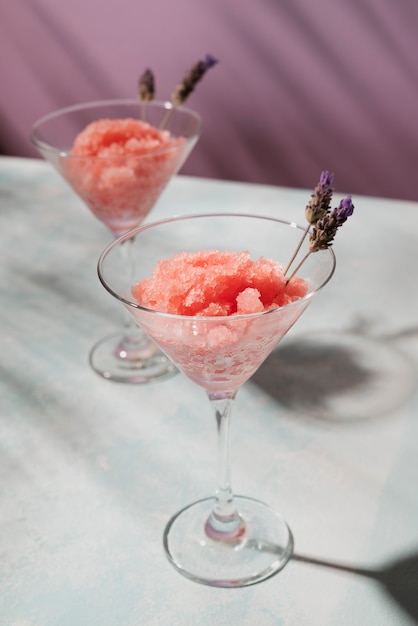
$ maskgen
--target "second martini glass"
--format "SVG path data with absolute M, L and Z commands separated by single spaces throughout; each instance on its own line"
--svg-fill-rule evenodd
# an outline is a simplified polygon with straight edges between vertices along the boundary
M 104 286 L 130 313 L 136 321 L 153 339 L 185 375 L 205 390 L 214 410 L 218 436 L 218 483 L 214 497 L 202 499 L 185 507 L 171 518 L 164 532 L 164 546 L 169 560 L 179 572 L 197 582 L 218 587 L 234 587 L 250 585 L 272 576 L 286 564 L 292 554 L 293 542 L 292 535 L 284 519 L 265 504 L 250 497 L 235 497 L 232 490 L 229 451 L 229 431 L 232 406 L 239 387 L 250 378 L 311 302 L 313 298 L 332 276 L 335 266 L 335 257 L 330 249 L 311 254 L 297 274 L 306 281 L 308 290 L 305 296 L 288 304 L 258 313 L 211 317 L 174 315 L 143 307 L 132 296 L 132 283 L 127 280 L 118 249 L 132 238 L 135 282 L 149 277 L 160 259 L 181 252 L 191 252 L 207 250 L 249 252 L 253 260 L 263 256 L 286 264 L 301 239 L 301 229 L 295 225 L 271 218 L 237 214 L 212 214 L 174 218 L 140 227 L 116 240 L 101 255 L 98 266 L 99 278 Z M 187 276 L 178 276 L 179 282 L 187 280 Z
M 197 113 L 183 106 L 173 106 L 170 102 L 154 101 L 145 104 L 133 99 L 89 102 L 60 109 L 40 119 L 34 126 L 31 133 L 31 140 L 46 160 L 51 163 L 98 219 L 104 223 L 116 238 L 142 223 L 157 201 L 165 187 L 182 166 L 199 138 L 201 127 L 201 118 Z M 157 349 L 155 344 L 127 317 L 123 329 L 100 340 L 90 352 L 90 364 L 95 371 L 105 378 L 121 382 L 143 383 L 168 377 L 177 371 L 171 362 Z M 123 154 L 110 150 L 107 155 L 92 155 L 74 156 L 71 152 L 76 136 L 90 124 L 102 120 L 143 119 L 155 128 L 168 131 L 174 141 L 167 147 L 150 148 L 140 154 L 134 152 Z M 128 278 L 133 278 L 130 273 L 131 239 L 119 248 Z

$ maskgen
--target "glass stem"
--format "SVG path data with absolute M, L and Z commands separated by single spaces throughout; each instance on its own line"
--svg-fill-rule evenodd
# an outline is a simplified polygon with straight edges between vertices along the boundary
M 133 249 L 134 238 L 131 238 L 124 241 L 120 248 L 120 253 L 122 256 L 123 262 L 129 277 L 129 283 L 133 285 L 135 281 L 135 271 L 133 255 L 132 253 Z M 133 318 L 127 311 L 123 310 L 124 316 L 125 339 L 129 342 L 132 337 L 133 341 L 141 332 Z
M 231 483 L 230 438 L 230 422 L 232 409 L 236 392 L 222 394 L 209 392 L 208 396 L 215 413 L 218 443 L 218 473 L 217 488 L 215 494 L 215 502 L 212 512 L 205 525 L 206 534 L 213 539 L 227 541 L 239 539 L 245 533 L 245 525 L 236 508 Z
M 135 280 L 135 266 L 133 254 L 133 245 L 135 240 L 135 236 L 131 238 L 127 239 L 120 245 L 120 253 L 122 257 L 126 270 L 129 275 L 129 280 L 130 284 L 133 284 Z
M 124 316 L 124 335 L 115 350 L 115 355 L 119 358 L 128 361 L 143 361 L 148 359 L 154 355 L 157 351 L 156 346 L 148 338 L 132 317 L 127 310 L 123 310 Z M 135 265 L 133 255 L 133 249 L 134 237 L 124 241 L 120 247 L 120 251 L 123 259 L 126 270 L 128 272 L 130 284 L 133 285 L 136 279 L 135 274 Z

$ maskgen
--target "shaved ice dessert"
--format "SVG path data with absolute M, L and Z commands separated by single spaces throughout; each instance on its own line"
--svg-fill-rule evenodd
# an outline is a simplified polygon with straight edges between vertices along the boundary
M 71 156 L 64 164 L 67 179 L 81 198 L 85 201 L 97 218 L 104 222 L 116 236 L 123 234 L 140 223 L 154 206 L 162 191 L 183 162 L 187 141 L 182 137 L 175 137 L 167 130 L 161 130 L 139 119 L 129 118 L 125 119 L 99 119 L 89 124 L 76 137 L 71 152 Z
M 219 62 L 213 55 L 207 54 L 188 70 L 177 85 L 169 100 L 155 100 L 156 93 L 154 73 L 148 67 L 139 78 L 137 85 L 137 98 L 101 100 L 73 105 L 52 112 L 38 120 L 33 127 L 30 137 L 32 142 L 45 158 L 54 166 L 96 217 L 106 225 L 117 237 L 139 225 L 153 208 L 166 186 L 185 162 L 200 136 L 201 128 L 201 116 L 183 105 L 210 68 Z
M 142 279 L 132 287 L 132 295 L 141 307 L 152 310 L 131 309 L 131 313 L 156 342 L 186 375 L 209 391 L 224 391 L 236 388 L 251 376 L 282 337 L 299 317 L 306 305 L 284 307 L 304 297 L 308 291 L 307 282 L 297 276 L 288 281 L 283 274 L 283 268 L 274 260 L 263 258 L 252 260 L 248 252 L 236 252 L 211 250 L 190 253 L 182 252 L 158 262 L 150 278 Z M 151 311 L 157 311 L 166 315 L 156 315 Z
M 133 287 L 132 294 L 142 306 L 167 313 L 190 316 L 224 316 L 257 313 L 285 305 L 305 295 L 307 290 L 305 281 L 297 277 L 288 283 L 283 275 L 283 269 L 275 261 L 261 257 L 253 262 L 248 252 L 237 252 L 210 250 L 191 253 L 181 252 L 168 259 L 163 259 L 158 262 L 151 278 L 140 281 Z

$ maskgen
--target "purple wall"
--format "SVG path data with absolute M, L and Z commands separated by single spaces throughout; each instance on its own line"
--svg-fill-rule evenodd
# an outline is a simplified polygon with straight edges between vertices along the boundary
M 7 155 L 38 156 L 29 145 L 28 136 L 32 122 L 47 112 L 76 102 L 111 97 L 135 97 L 137 78 L 148 65 L 156 74 L 158 97 L 165 100 L 189 66 L 209 51 L 222 61 L 208 75 L 187 103 L 202 114 L 205 126 L 203 136 L 183 170 L 186 174 L 312 188 L 323 168 L 335 171 L 337 190 L 418 200 L 418 0 L 183 0 L 12 0 L 0 0 L 0 150 Z

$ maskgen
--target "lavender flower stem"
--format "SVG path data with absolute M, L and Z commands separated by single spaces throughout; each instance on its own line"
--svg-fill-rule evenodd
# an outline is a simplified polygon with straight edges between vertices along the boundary
M 305 210 L 305 215 L 308 221 L 308 225 L 304 232 L 298 245 L 283 274 L 285 276 L 294 262 L 309 231 L 312 225 L 312 230 L 310 234 L 309 247 L 308 251 L 286 281 L 287 285 L 295 275 L 311 253 L 327 249 L 332 246 L 335 235 L 337 231 L 353 213 L 354 209 L 351 196 L 348 196 L 341 201 L 338 207 L 330 211 L 330 203 L 332 198 L 333 190 L 331 186 L 333 181 L 333 175 L 326 171 L 321 174 L 320 180 L 314 191 L 308 204 Z
M 286 281 L 286 286 L 296 274 L 312 252 L 312 251 L 309 250 L 301 260 L 293 271 L 289 278 Z
M 146 102 L 141 102 L 141 117 L 142 121 L 146 122 L 147 112 L 147 107 Z
M 309 223 L 303 234 L 298 245 L 293 254 L 285 270 L 283 275 L 286 276 L 286 275 L 297 256 L 306 237 L 309 231 L 310 225 Z
M 159 126 L 159 129 L 162 130 L 166 127 L 175 108 L 174 106 L 167 110 Z
M 141 118 L 144 122 L 146 119 L 146 104 L 154 99 L 155 91 L 155 81 L 153 72 L 148 68 L 147 68 L 140 78 L 138 82 L 138 97 L 141 103 Z

